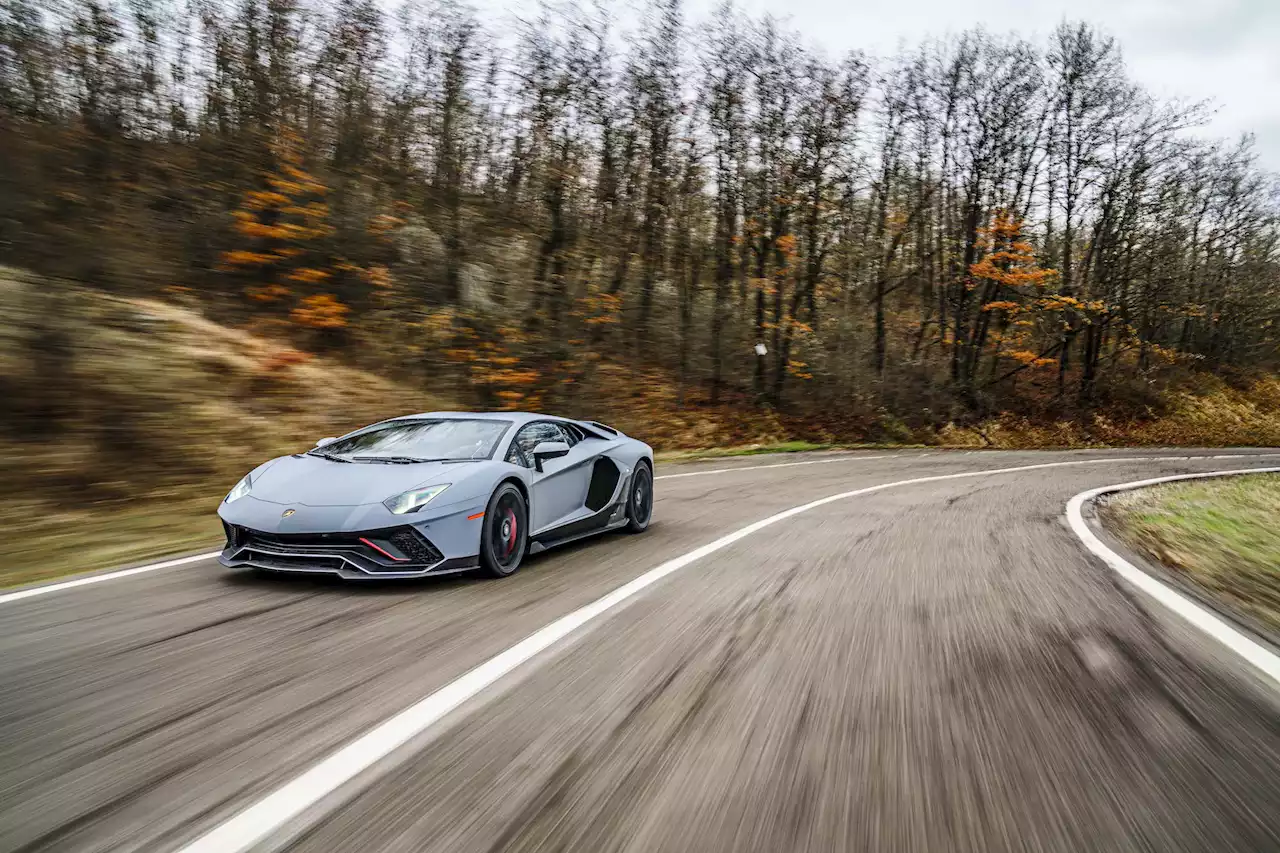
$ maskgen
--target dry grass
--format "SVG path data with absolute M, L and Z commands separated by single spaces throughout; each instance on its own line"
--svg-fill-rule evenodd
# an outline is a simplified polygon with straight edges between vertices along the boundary
M 1244 389 L 1234 388 L 1212 378 L 1201 378 L 1195 386 L 1166 393 L 1164 414 L 1142 420 L 1117 421 L 1099 414 L 1086 421 L 1066 421 L 1044 424 L 1012 416 L 997 417 L 974 429 L 949 426 L 936 434 L 935 443 L 945 446 L 1014 449 L 1037 448 L 1078 448 L 1114 446 L 1185 447 L 1280 447 L 1280 377 L 1260 378 Z
M 1131 545 L 1181 573 L 1218 600 L 1279 632 L 1280 626 L 1280 475 L 1262 474 L 1201 481 L 1176 483 L 1124 493 L 1109 501 L 1104 512 L 1108 522 Z
M 317 440 L 394 414 L 456 407 L 453 403 L 320 358 L 310 358 L 267 338 L 217 324 L 180 305 L 117 298 L 65 287 L 51 303 L 40 290 L 43 283 L 0 269 L 0 308 L 6 315 L 0 330 L 0 370 L 7 399 L 0 417 L 0 479 L 8 487 L 0 500 L 0 587 L 216 545 L 219 530 L 215 514 L 218 499 L 245 472 L 267 458 L 308 448 Z M 63 357 L 47 354 L 61 335 Z

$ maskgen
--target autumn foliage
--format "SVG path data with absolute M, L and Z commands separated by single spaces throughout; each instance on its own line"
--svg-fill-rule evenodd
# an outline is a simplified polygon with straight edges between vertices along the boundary
M 331 292 L 336 277 L 362 272 L 358 267 L 334 255 L 329 240 L 335 235 L 326 198 L 329 189 L 303 168 L 300 137 L 292 130 L 285 130 L 272 148 L 277 170 L 265 176 L 263 187 L 245 191 L 240 206 L 232 212 L 233 230 L 244 247 L 225 251 L 222 255 L 222 269 L 245 280 L 244 294 L 253 302 L 279 312 L 299 327 L 320 331 L 338 331 L 347 325 L 350 308 Z

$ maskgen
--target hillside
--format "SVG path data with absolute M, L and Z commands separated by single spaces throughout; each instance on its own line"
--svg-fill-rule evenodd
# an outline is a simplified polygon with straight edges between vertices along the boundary
M 452 407 L 452 401 L 398 386 L 367 373 L 307 355 L 249 332 L 219 325 L 180 305 L 117 297 L 45 281 L 10 271 L 0 271 L 0 429 L 0 479 L 9 487 L 0 502 L 0 522 L 7 533 L 0 541 L 0 584 L 110 565 L 207 544 L 217 535 L 214 509 L 229 485 L 264 458 L 309 447 L 316 440 L 392 414 Z

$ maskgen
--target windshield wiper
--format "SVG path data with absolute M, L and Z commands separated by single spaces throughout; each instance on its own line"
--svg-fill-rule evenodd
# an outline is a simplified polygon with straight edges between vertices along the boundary
M 306 452 L 306 455 L 312 455 L 332 461 L 343 463 L 350 463 L 351 460 L 332 454 L 327 453 L 317 450 L 311 450 Z
M 473 458 L 426 458 L 406 456 L 380 456 L 362 455 L 352 457 L 354 461 L 371 462 L 381 462 L 391 464 L 409 464 L 438 462 L 443 463 L 480 461 Z

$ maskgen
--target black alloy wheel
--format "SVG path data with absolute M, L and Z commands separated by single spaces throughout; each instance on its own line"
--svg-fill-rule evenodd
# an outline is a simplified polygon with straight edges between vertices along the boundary
M 637 465 L 629 486 L 627 505 L 628 524 L 627 531 L 634 533 L 640 533 L 647 529 L 652 514 L 653 498 L 653 475 L 647 462 L 641 462 Z
M 482 524 L 480 556 L 482 569 L 488 576 L 498 578 L 506 577 L 516 572 L 527 550 L 528 518 L 527 506 L 522 493 L 514 484 L 507 482 L 498 488 L 489 501 Z

